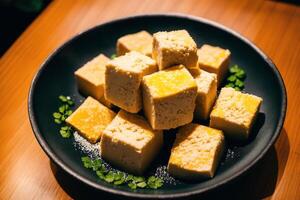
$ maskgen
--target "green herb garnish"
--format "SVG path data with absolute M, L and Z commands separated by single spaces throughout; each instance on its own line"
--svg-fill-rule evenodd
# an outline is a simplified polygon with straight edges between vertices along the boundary
M 147 181 L 147 185 L 151 188 L 156 189 L 162 186 L 163 185 L 163 181 L 160 179 L 154 176 L 150 176 Z
M 100 159 L 92 159 L 87 156 L 85 156 L 80 158 L 85 168 L 90 169 L 91 169 L 96 172 L 97 176 L 102 180 L 108 183 L 115 184 L 113 185 L 118 185 L 127 184 L 130 188 L 134 190 L 138 188 L 148 188 L 155 189 L 159 188 L 163 186 L 163 180 L 154 176 L 151 176 L 146 179 L 146 178 L 141 176 L 125 175 L 125 173 L 113 170 L 108 170 L 101 161 Z
M 227 79 L 227 85 L 226 83 L 225 87 L 231 87 L 238 91 L 242 90 L 244 87 L 244 79 L 246 78 L 246 74 L 244 70 L 240 67 L 238 65 L 234 65 L 229 68 L 230 75 Z
M 115 59 L 117 57 L 116 54 L 112 54 L 111 57 L 111 59 Z
M 60 129 L 60 133 L 63 138 L 69 138 L 71 135 L 73 131 L 71 127 L 67 125 L 66 126 L 65 120 L 66 120 L 68 116 L 70 116 L 73 112 L 70 107 L 71 107 L 75 104 L 69 96 L 65 96 L 61 95 L 58 98 L 62 104 L 58 109 L 58 111 L 53 113 L 54 122 L 58 124 L 63 124 L 63 125 Z
M 63 138 L 69 138 L 71 135 L 73 131 L 71 127 L 69 126 L 62 126 L 60 130 L 60 133 Z

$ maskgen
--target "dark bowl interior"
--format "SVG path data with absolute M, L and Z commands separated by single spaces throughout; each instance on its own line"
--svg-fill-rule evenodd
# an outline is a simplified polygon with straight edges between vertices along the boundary
M 126 18 L 106 23 L 95 27 L 74 37 L 59 48 L 46 60 L 32 82 L 29 98 L 29 116 L 36 138 L 44 150 L 51 159 L 66 171 L 83 182 L 95 188 L 121 195 L 140 197 L 174 197 L 185 196 L 200 193 L 218 187 L 239 176 L 256 163 L 266 152 L 275 141 L 279 134 L 283 124 L 286 108 L 286 94 L 284 84 L 278 71 L 272 62 L 256 47 L 250 42 L 238 34 L 218 24 L 202 19 L 178 15 L 145 15 Z M 156 190 L 144 189 L 133 191 L 126 186 L 114 186 L 99 180 L 93 172 L 84 168 L 80 159 L 83 154 L 74 148 L 73 139 L 64 139 L 58 134 L 59 127 L 53 123 L 52 114 L 58 108 L 59 102 L 56 98 L 61 94 L 73 96 L 77 107 L 84 98 L 77 90 L 73 72 L 89 60 L 100 53 L 108 55 L 115 53 L 115 45 L 118 38 L 126 34 L 142 30 L 146 30 L 152 33 L 164 30 L 175 30 L 179 29 L 187 29 L 199 46 L 206 43 L 230 49 L 232 55 L 231 64 L 237 64 L 243 67 L 247 73 L 245 91 L 262 97 L 263 101 L 258 119 L 252 132 L 250 141 L 242 145 L 228 144 L 227 152 L 218 168 L 214 178 L 198 182 L 180 182 L 176 185 L 166 184 L 161 188 Z M 165 138 L 166 147 L 161 153 L 153 166 L 163 165 L 167 163 L 168 148 L 172 143 L 174 137 L 169 134 Z

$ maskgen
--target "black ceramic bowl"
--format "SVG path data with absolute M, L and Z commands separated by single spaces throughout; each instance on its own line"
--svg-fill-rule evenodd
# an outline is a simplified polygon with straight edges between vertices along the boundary
M 29 92 L 29 115 L 31 124 L 36 137 L 42 148 L 52 160 L 67 172 L 84 183 L 97 189 L 116 194 L 134 197 L 168 198 L 188 196 L 205 192 L 221 186 L 238 177 L 258 162 L 276 140 L 282 128 L 286 111 L 286 93 L 283 81 L 278 70 L 269 58 L 251 42 L 232 30 L 213 22 L 203 19 L 189 16 L 157 14 L 159 15 L 148 15 L 134 16 L 116 20 L 97 26 L 76 36 L 64 44 L 48 57 L 34 78 Z M 53 122 L 52 115 L 59 105 L 57 98 L 61 94 L 73 96 L 77 107 L 84 97 L 78 92 L 73 74 L 75 70 L 92 58 L 100 53 L 110 55 L 115 52 L 115 45 L 118 38 L 126 34 L 146 30 L 152 33 L 164 30 L 176 30 L 179 29 L 187 29 L 199 46 L 206 43 L 230 49 L 232 55 L 231 64 L 238 64 L 246 70 L 247 76 L 245 83 L 245 91 L 263 98 L 259 116 L 254 128 L 250 142 L 239 146 L 230 145 L 227 154 L 223 159 L 217 170 L 214 178 L 198 182 L 181 182 L 175 185 L 167 184 L 157 190 L 145 189 L 140 189 L 133 191 L 126 186 L 116 186 L 100 181 L 93 172 L 84 168 L 80 159 L 83 154 L 74 148 L 73 139 L 64 139 L 58 134 L 59 127 Z M 167 161 L 166 153 L 162 153 L 159 157 L 159 165 L 165 165 Z M 165 142 L 169 147 L 172 143 L 172 137 L 169 142 L 167 137 Z M 162 151 L 168 152 L 168 149 Z

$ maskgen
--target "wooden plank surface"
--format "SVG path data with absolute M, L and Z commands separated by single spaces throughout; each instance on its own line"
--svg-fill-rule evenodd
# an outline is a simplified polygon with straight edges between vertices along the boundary
M 279 69 L 284 79 L 288 94 L 288 111 L 283 130 L 274 148 L 273 147 L 259 164 L 241 179 L 222 189 L 204 196 L 209 199 L 221 198 L 236 199 L 300 199 L 300 125 L 299 121 L 300 113 L 300 7 L 296 5 L 277 1 L 265 0 L 146 0 L 129 0 L 125 1 L 119 0 L 58 0 L 52 2 L 47 8 L 26 30 L 0 60 L 0 185 L 0 199 L 66 199 L 84 197 L 94 195 L 101 198 L 102 193 L 96 192 L 82 185 L 64 173 L 50 162 L 39 146 L 33 135 L 29 122 L 27 112 L 27 97 L 30 83 L 33 76 L 41 64 L 50 53 L 68 39 L 90 27 L 112 19 L 135 14 L 177 12 L 204 17 L 218 22 L 235 30 L 245 36 L 252 41 L 271 57 Z

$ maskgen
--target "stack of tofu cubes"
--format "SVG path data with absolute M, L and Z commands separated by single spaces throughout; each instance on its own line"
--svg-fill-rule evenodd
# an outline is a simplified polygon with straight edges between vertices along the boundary
M 213 177 L 224 148 L 225 137 L 229 139 L 247 139 L 255 118 L 258 112 L 262 99 L 253 95 L 241 93 L 231 88 L 222 88 L 217 98 L 217 89 L 226 75 L 230 58 L 230 51 L 222 48 L 205 45 L 198 49 L 196 43 L 186 30 L 178 30 L 167 32 L 158 32 L 152 35 L 145 31 L 123 36 L 117 41 L 117 57 L 111 60 L 101 54 L 77 70 L 75 74 L 79 90 L 88 97 L 84 102 L 66 121 L 71 125 L 84 137 L 92 143 L 100 142 L 100 149 L 101 157 L 116 166 L 134 174 L 143 174 L 157 155 L 163 145 L 163 131 L 178 128 L 168 164 L 169 173 L 176 177 L 188 180 L 209 177 Z M 210 119 L 210 128 L 191 121 L 199 122 Z M 111 108 L 121 108 L 117 114 Z

